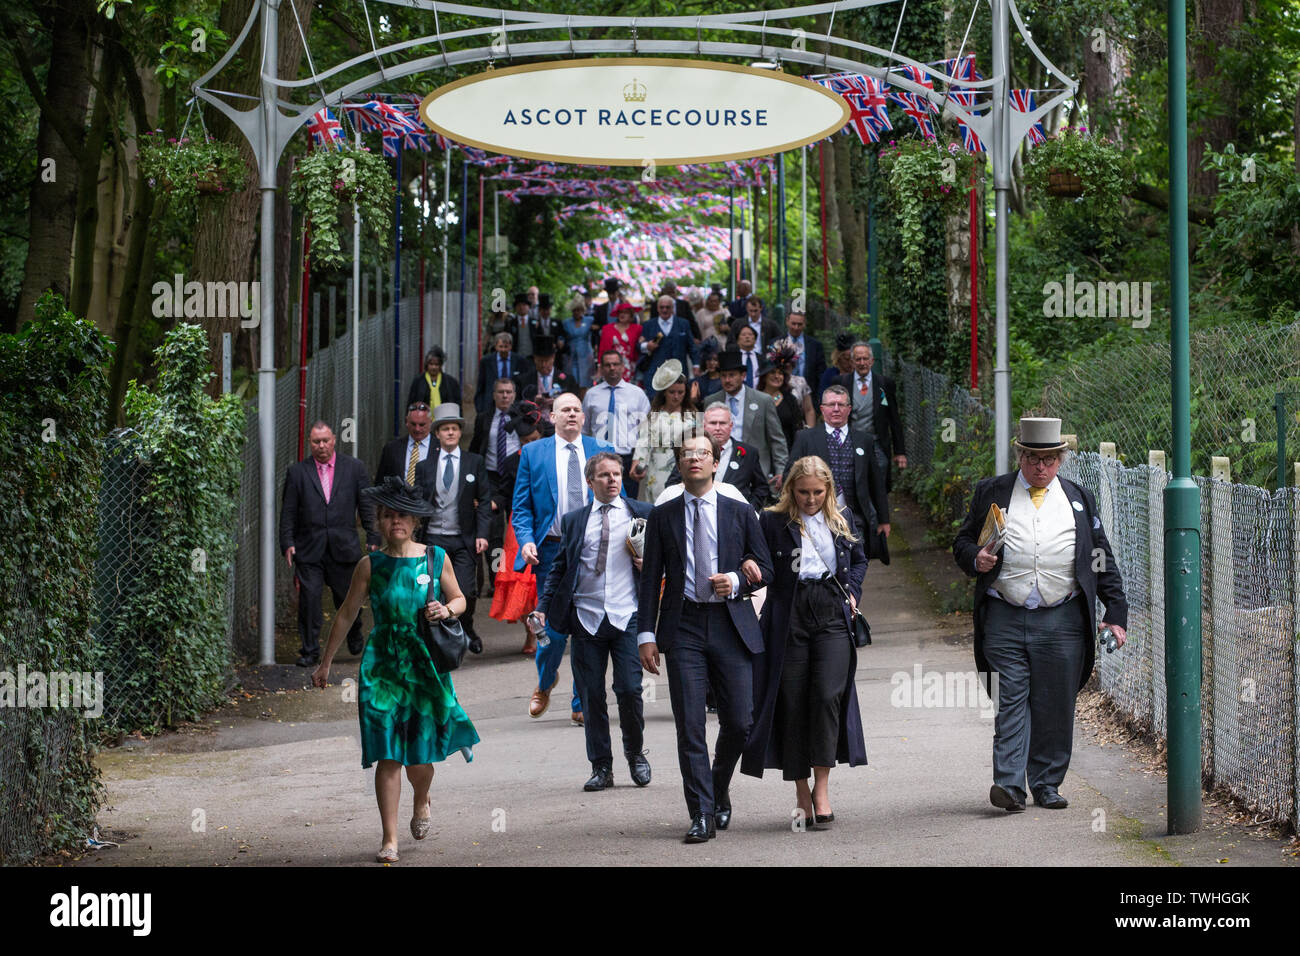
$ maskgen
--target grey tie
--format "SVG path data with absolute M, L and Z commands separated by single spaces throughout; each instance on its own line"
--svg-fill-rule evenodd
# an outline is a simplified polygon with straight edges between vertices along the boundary
M 443 476 L 443 486 L 445 492 L 451 489 L 454 479 L 453 459 L 451 455 L 447 455 Z
M 609 504 L 602 504 L 601 509 L 601 527 L 599 547 L 595 565 L 595 575 L 600 576 L 605 574 L 610 537 L 610 518 L 609 513 L 613 505 Z
M 712 584 L 709 580 L 709 553 L 707 532 L 702 505 L 702 499 L 696 498 L 693 503 L 695 509 L 693 529 L 694 583 L 697 601 L 704 603 L 709 601 L 713 594 Z
M 569 454 L 567 473 L 567 502 L 564 513 L 581 508 L 583 495 L 582 495 L 580 474 L 576 444 L 570 443 L 566 445 Z

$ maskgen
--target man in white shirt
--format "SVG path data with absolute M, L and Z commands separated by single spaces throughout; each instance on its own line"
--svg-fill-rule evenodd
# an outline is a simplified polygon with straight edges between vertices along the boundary
M 583 402 L 584 423 L 583 434 L 603 439 L 614 447 L 624 463 L 624 482 L 629 497 L 637 497 L 640 484 L 629 476 L 638 429 L 650 410 L 649 400 L 642 389 L 623 379 L 625 361 L 619 350 L 609 349 L 600 356 L 600 369 L 602 381 L 592 386 L 587 392 Z
M 552 564 L 538 604 L 538 615 L 573 637 L 571 661 L 585 719 L 586 746 L 593 773 L 583 790 L 596 792 L 613 786 L 611 739 L 605 689 L 606 665 L 613 660 L 613 686 L 618 706 L 623 747 L 633 782 L 640 788 L 649 784 L 652 771 L 643 751 L 644 724 L 640 666 L 636 642 L 637 593 L 641 560 L 632 554 L 627 543 L 634 518 L 647 518 L 652 510 L 648 504 L 620 497 L 623 467 L 620 455 L 600 450 L 587 460 L 584 473 L 595 499 L 584 508 L 566 514 L 562 520 L 562 545 Z
M 706 397 L 701 404 L 703 408 L 720 403 L 727 406 L 732 416 L 731 436 L 758 449 L 763 474 L 775 491 L 779 491 L 788 456 L 788 447 L 772 397 L 761 390 L 745 386 L 741 353 L 728 349 L 721 353 L 718 365 L 722 390 Z

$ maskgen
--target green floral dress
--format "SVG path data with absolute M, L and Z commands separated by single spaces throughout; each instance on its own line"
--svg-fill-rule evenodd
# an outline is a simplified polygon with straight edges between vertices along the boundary
M 416 579 L 427 574 L 433 578 L 435 599 L 441 600 L 440 576 L 446 552 L 435 547 L 431 571 L 426 556 L 395 558 L 378 551 L 371 552 L 370 604 L 375 624 L 365 647 L 360 669 L 358 697 L 363 767 L 369 768 L 376 760 L 391 759 L 405 766 L 439 762 L 459 750 L 468 762 L 473 759 L 472 747 L 480 738 L 457 699 L 450 676 L 438 671 L 416 629 L 416 615 L 423 612 L 429 578 L 423 585 Z

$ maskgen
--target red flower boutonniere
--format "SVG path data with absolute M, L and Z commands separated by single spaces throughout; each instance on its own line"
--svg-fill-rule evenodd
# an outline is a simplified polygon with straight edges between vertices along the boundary
M 735 449 L 735 455 L 737 459 L 742 459 L 745 457 L 746 453 L 743 447 L 737 446 Z

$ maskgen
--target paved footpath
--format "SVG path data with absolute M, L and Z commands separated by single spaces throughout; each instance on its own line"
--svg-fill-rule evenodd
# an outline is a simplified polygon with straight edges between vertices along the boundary
M 1077 727 L 1073 766 L 1062 788 L 1070 808 L 1010 815 L 989 805 L 992 723 L 976 706 L 896 706 L 903 674 L 973 672 L 969 614 L 938 615 L 921 572 L 957 575 L 951 559 L 924 543 L 917 512 L 904 502 L 893 541 L 894 563 L 869 568 L 866 603 L 876 643 L 859 654 L 857 680 L 870 766 L 832 773 L 833 829 L 806 833 L 792 830 L 793 788 L 772 771 L 762 781 L 736 775 L 733 827 L 705 846 L 682 845 L 687 820 L 676 757 L 674 723 L 663 677 L 646 703 L 646 737 L 654 778 L 645 790 L 631 785 L 625 763 L 615 762 L 615 789 L 589 795 L 580 789 L 589 773 L 581 730 L 569 722 L 567 662 L 551 709 L 538 721 L 527 717 L 527 699 L 535 684 L 535 665 L 520 654 L 521 628 L 489 621 L 482 631 L 488 649 L 454 675 L 459 696 L 483 738 L 470 765 L 457 756 L 438 766 L 433 790 L 435 827 L 423 844 L 410 838 L 411 790 L 404 784 L 399 866 L 597 864 L 1115 865 L 1132 864 L 1296 865 L 1279 842 L 1220 825 L 1186 837 L 1165 837 L 1164 775 L 1148 772 L 1138 757 Z M 290 689 L 243 698 L 187 731 L 128 743 L 99 755 L 108 797 L 99 817 L 102 838 L 121 843 L 76 865 L 99 867 L 121 865 L 372 865 L 380 834 L 371 771 L 361 770 L 356 708 L 337 683 L 324 691 L 308 690 L 308 672 L 289 667 L 268 669 L 262 679 Z M 345 653 L 332 678 L 356 677 L 356 661 Z

